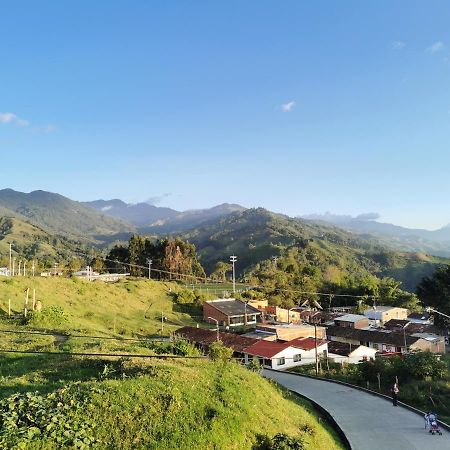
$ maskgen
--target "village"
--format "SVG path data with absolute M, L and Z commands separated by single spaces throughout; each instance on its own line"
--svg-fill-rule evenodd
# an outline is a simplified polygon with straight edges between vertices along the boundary
M 432 322 L 429 313 L 409 313 L 408 309 L 390 306 L 375 306 L 359 314 L 353 313 L 350 307 L 333 308 L 329 311 L 325 311 L 301 307 L 289 309 L 268 305 L 268 301 L 255 300 L 246 302 L 232 298 L 205 301 L 203 308 L 203 319 L 205 323 L 216 325 L 216 329 L 186 326 L 177 330 L 175 334 L 194 344 L 206 352 L 211 344 L 218 341 L 233 349 L 235 357 L 247 365 L 256 360 L 262 367 L 277 370 L 284 370 L 303 365 L 315 364 L 317 373 L 322 364 L 337 363 L 342 364 L 355 364 L 381 357 L 403 356 L 415 351 L 426 351 L 437 354 L 443 354 L 446 350 L 446 339 Z

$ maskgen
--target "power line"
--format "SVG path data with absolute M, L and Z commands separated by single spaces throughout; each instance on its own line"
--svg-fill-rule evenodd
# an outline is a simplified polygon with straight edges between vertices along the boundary
M 60 351 L 60 352 L 43 351 L 25 350 L 19 350 L 1 349 L 0 347 L 0 353 L 33 354 L 37 354 L 54 355 L 61 356 L 65 355 L 76 356 L 102 357 L 137 358 L 162 359 L 202 359 L 209 358 L 206 356 L 192 356 L 170 355 L 153 355 L 133 354 L 97 353 L 73 352 Z

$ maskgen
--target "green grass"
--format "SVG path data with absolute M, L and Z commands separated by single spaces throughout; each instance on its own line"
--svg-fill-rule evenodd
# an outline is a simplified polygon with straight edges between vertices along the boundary
M 272 438 L 277 432 L 304 438 L 306 448 L 322 450 L 343 448 L 338 438 L 308 402 L 301 400 L 269 381 L 235 363 L 215 363 L 207 359 L 169 360 L 133 358 L 133 354 L 154 355 L 162 351 L 150 343 L 119 340 L 126 336 L 156 336 L 161 332 L 160 317 L 162 311 L 167 318 L 165 333 L 187 324 L 196 324 L 195 320 L 174 303 L 172 294 L 181 287 L 174 283 L 138 280 L 131 280 L 109 285 L 62 278 L 16 278 L 0 280 L 0 304 L 3 312 L 0 318 L 0 330 L 11 329 L 21 331 L 43 329 L 70 334 L 76 333 L 119 338 L 115 340 L 70 337 L 62 340 L 53 336 L 0 333 L 0 401 L 9 406 L 16 393 L 40 392 L 44 401 L 33 395 L 29 401 L 43 405 L 39 413 L 48 406 L 52 395 L 72 395 L 83 400 L 82 407 L 72 408 L 72 399 L 63 407 L 64 422 L 77 428 L 94 424 L 93 435 L 99 441 L 88 448 L 111 449 L 252 449 L 260 436 Z M 19 313 L 23 306 L 24 292 L 27 288 L 36 289 L 37 299 L 43 303 L 42 313 L 27 324 L 5 317 L 9 298 L 15 313 Z M 58 432 L 52 437 L 46 432 L 45 420 L 41 433 L 25 442 L 21 448 L 46 450 L 75 447 L 65 444 Z M 128 358 L 76 356 L 60 352 L 128 353 Z M 51 355 L 1 353 L 1 349 L 10 349 L 55 352 Z M 23 436 L 14 433 L 6 448 L 14 448 Z M 1 414 L 9 414 L 7 405 Z M 46 417 L 53 417 L 51 407 Z M 47 307 L 53 314 L 45 313 Z
M 61 307 L 68 320 L 61 323 L 44 323 L 32 328 L 41 328 L 90 334 L 125 336 L 138 335 L 149 336 L 162 334 L 161 315 L 167 318 L 164 324 L 165 335 L 184 325 L 194 325 L 203 319 L 199 317 L 193 317 L 182 310 L 180 306 L 173 302 L 172 293 L 179 289 L 178 284 L 146 280 L 126 280 L 111 284 L 84 281 L 79 279 L 29 277 L 0 278 L 0 306 L 3 316 L 0 322 L 0 328 L 7 328 L 14 324 L 5 317 L 8 309 L 8 302 L 10 298 L 13 312 L 22 314 L 26 289 L 30 287 L 30 303 L 33 289 L 36 289 L 36 300 L 42 301 L 43 311 L 50 307 Z
M 109 379 L 104 377 L 104 366 L 97 361 L 81 360 L 75 374 L 71 374 L 70 378 L 84 377 L 84 382 L 74 387 L 88 405 L 79 418 L 73 418 L 78 412 L 67 411 L 67 421 L 71 423 L 95 422 L 94 436 L 100 442 L 92 448 L 111 449 L 230 449 L 243 450 L 253 448 L 259 434 L 271 437 L 281 432 L 294 436 L 303 436 L 308 449 L 327 450 L 343 448 L 333 431 L 325 424 L 309 403 L 299 399 L 271 382 L 234 363 L 222 364 L 205 360 L 169 361 L 153 361 L 149 363 L 133 360 L 116 363 L 110 362 Z M 27 444 L 26 449 L 51 449 L 64 448 L 52 438 L 45 435 Z M 49 374 L 40 368 L 41 376 L 55 379 L 58 369 L 74 367 L 73 361 L 60 361 Z M 2 368 L 2 374 L 7 370 L 17 373 L 18 368 L 26 369 L 25 361 L 12 359 L 7 363 L 10 369 Z M 69 371 L 64 369 L 60 376 L 69 375 Z M 305 427 L 313 433 L 301 433 Z M 39 389 L 39 379 L 33 390 Z

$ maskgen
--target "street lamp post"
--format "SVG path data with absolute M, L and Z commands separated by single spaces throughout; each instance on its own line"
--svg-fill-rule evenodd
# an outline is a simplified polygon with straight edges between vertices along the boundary
M 219 323 L 217 319 L 210 317 L 207 318 L 209 319 L 216 322 L 216 334 L 217 332 L 216 340 L 219 341 Z
M 233 279 L 233 292 L 235 295 L 236 290 L 235 283 L 235 264 L 237 260 L 237 256 L 233 255 L 231 256 L 230 257 L 230 262 L 232 263 Z

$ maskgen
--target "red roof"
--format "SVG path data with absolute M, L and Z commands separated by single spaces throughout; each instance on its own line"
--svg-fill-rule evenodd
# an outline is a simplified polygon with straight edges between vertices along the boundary
M 194 327 L 187 326 L 177 330 L 175 333 L 192 342 L 203 345 L 208 346 L 215 342 L 217 339 L 217 331 L 213 329 L 196 328 Z M 244 348 L 249 346 L 254 343 L 257 339 L 242 336 L 229 332 L 219 332 L 219 338 L 226 347 L 230 347 L 236 352 L 241 353 Z
M 292 340 L 287 343 L 291 345 L 291 346 L 305 350 L 310 350 L 315 348 L 316 344 L 316 339 L 311 337 L 307 337 L 305 338 L 299 338 Z M 317 339 L 317 347 L 318 347 L 327 343 L 329 341 L 325 340 Z
M 285 342 L 261 340 L 250 346 L 244 349 L 244 352 L 252 355 L 262 357 L 269 358 L 273 357 L 282 351 L 290 347 L 298 348 L 304 350 L 310 350 L 315 348 L 316 342 L 315 338 L 305 337 L 307 338 L 299 338 L 289 341 Z M 317 339 L 317 347 L 325 344 L 329 341 L 325 340 Z
M 271 358 L 292 345 L 288 342 L 284 342 L 284 343 L 273 341 L 260 340 L 254 344 L 244 349 L 244 352 L 252 355 L 267 358 Z

